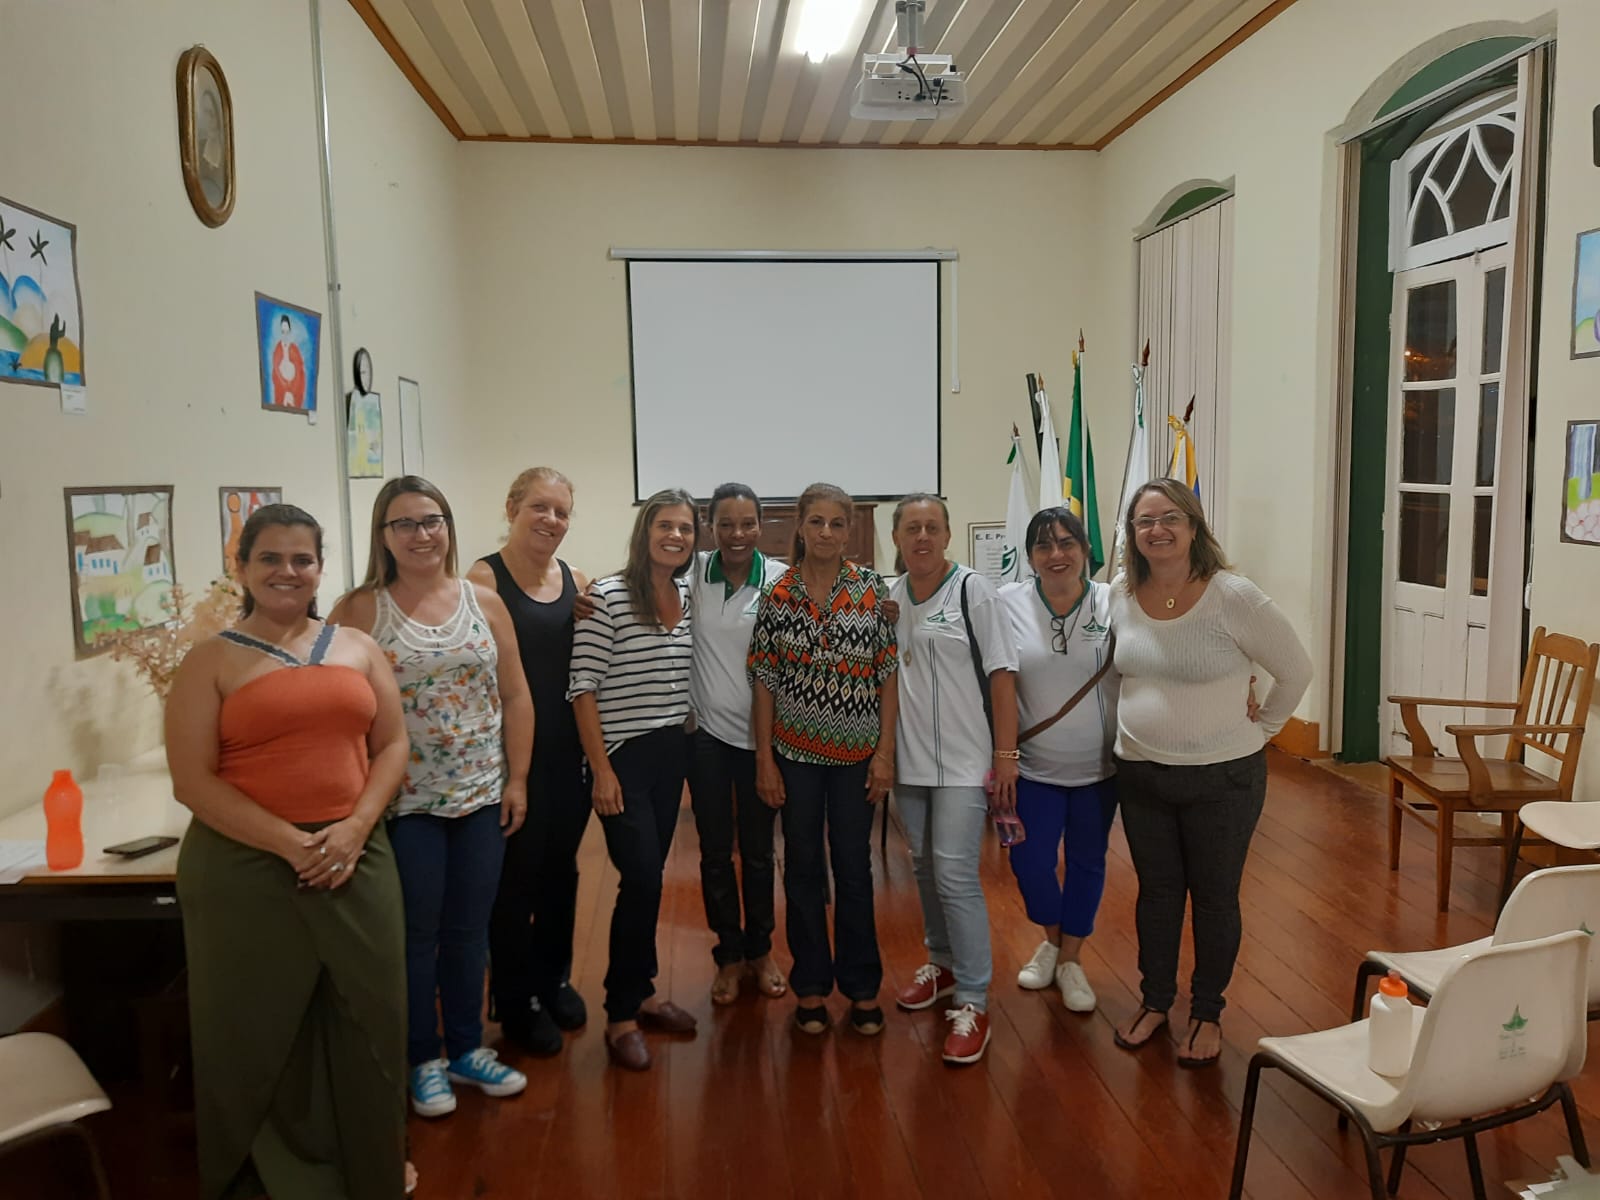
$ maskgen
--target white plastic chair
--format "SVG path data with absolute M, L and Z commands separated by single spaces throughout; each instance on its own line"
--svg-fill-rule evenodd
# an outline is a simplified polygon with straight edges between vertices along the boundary
M 110 1109 L 111 1102 L 71 1047 L 59 1038 L 43 1033 L 23 1033 L 0 1038 L 0 1155 L 8 1154 L 29 1144 L 57 1136 L 76 1136 L 84 1145 L 100 1198 L 108 1200 L 110 1193 L 107 1179 L 91 1134 L 77 1122 L 83 1117 Z
M 1587 1168 L 1589 1159 L 1573 1095 L 1565 1082 L 1582 1071 L 1586 1050 L 1586 984 L 1589 936 L 1575 930 L 1550 937 L 1496 946 L 1454 963 L 1441 978 L 1430 1005 L 1413 1010 L 1415 1041 L 1409 1073 L 1394 1079 L 1367 1069 L 1368 1020 L 1324 1031 L 1261 1039 L 1249 1066 L 1229 1200 L 1241 1197 L 1260 1077 L 1265 1067 L 1277 1068 L 1326 1100 L 1355 1123 L 1362 1135 L 1373 1200 L 1386 1197 L 1379 1151 L 1394 1148 L 1387 1191 L 1397 1192 L 1407 1147 L 1462 1138 L 1475 1200 L 1487 1200 L 1475 1134 L 1532 1116 L 1559 1102 L 1563 1108 L 1574 1157 Z
M 1515 820 L 1502 888 L 1502 898 L 1510 891 L 1524 835 L 1530 833 L 1562 848 L 1589 851 L 1600 850 L 1600 802 L 1586 801 L 1539 801 L 1524 806 Z
M 1535 939 L 1570 930 L 1592 934 L 1600 929 L 1600 864 L 1549 868 L 1530 873 L 1519 884 L 1502 909 L 1493 934 L 1465 944 L 1420 952 L 1369 951 L 1357 972 L 1351 1020 L 1360 1020 L 1364 1013 L 1369 979 L 1394 970 L 1405 980 L 1411 993 L 1425 1001 L 1434 994 L 1442 977 L 1452 965 L 1494 946 Z M 1587 1006 L 1592 1018 L 1600 1015 L 1600 955 L 1591 955 L 1587 978 Z M 1559 801 L 1526 807 L 1566 810 L 1588 806 Z M 1600 810 L 1595 819 L 1596 845 L 1600 847 Z

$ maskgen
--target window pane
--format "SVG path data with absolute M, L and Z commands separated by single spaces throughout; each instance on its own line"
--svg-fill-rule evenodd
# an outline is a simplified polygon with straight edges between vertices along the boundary
M 1433 159 L 1433 165 L 1428 174 L 1442 193 L 1448 194 L 1454 178 L 1468 147 L 1469 134 L 1467 130 L 1461 130 L 1452 139 Z
M 1428 190 L 1424 190 L 1417 199 L 1417 206 L 1411 229 L 1411 241 L 1413 245 L 1420 245 L 1447 236 L 1450 231 L 1443 210 L 1434 194 Z
M 1500 125 L 1485 123 L 1477 126 L 1477 133 L 1490 162 L 1494 165 L 1497 174 L 1503 174 L 1510 164 L 1514 149 L 1514 136 L 1512 132 Z
M 1455 190 L 1448 195 L 1454 229 L 1460 231 L 1486 224 L 1490 219 L 1490 206 L 1494 196 L 1495 180 L 1485 168 L 1479 156 L 1475 153 L 1469 156 L 1461 179 Z
M 1477 596 L 1486 596 L 1488 591 L 1490 554 L 1493 522 L 1493 497 L 1479 496 L 1474 498 L 1474 517 L 1472 567 L 1472 595 Z
M 1506 273 L 1505 267 L 1488 272 L 1485 278 L 1482 374 L 1499 373 L 1503 368 L 1502 356 Z
M 1500 387 L 1498 383 L 1480 384 L 1480 406 L 1478 423 L 1475 480 L 1476 486 L 1494 486 L 1495 477 L 1498 413 Z
M 1401 492 L 1399 577 L 1401 581 L 1439 588 L 1445 587 L 1447 568 L 1449 514 L 1449 495 Z
M 1405 381 L 1451 379 L 1456 373 L 1457 321 L 1455 283 L 1451 279 L 1409 290 L 1407 297 L 1405 360 Z
M 1452 465 L 1454 441 L 1455 393 L 1452 388 L 1430 391 L 1409 391 L 1402 394 L 1403 412 L 1402 481 L 1408 483 L 1449 484 L 1452 480 Z
M 1491 219 L 1496 220 L 1508 219 L 1512 193 L 1511 183 L 1507 182 L 1502 188 L 1500 196 Z

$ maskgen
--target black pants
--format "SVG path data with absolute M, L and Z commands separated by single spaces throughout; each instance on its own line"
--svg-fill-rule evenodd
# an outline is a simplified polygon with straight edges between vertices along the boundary
M 719 967 L 756 959 L 770 953 L 774 923 L 774 830 L 776 811 L 764 804 L 755 792 L 755 753 L 726 744 L 702 729 L 693 735 L 689 785 L 701 852 L 700 869 L 702 894 L 708 926 L 720 939 L 712 954 Z M 736 875 L 732 858 L 736 828 L 741 868 Z M 744 916 L 741 923 L 741 890 Z
M 785 846 L 786 931 L 793 962 L 790 983 L 797 998 L 825 997 L 837 986 L 848 999 L 865 1003 L 874 1000 L 882 982 L 882 968 L 876 932 L 869 838 L 875 809 L 866 799 L 867 761 L 849 765 L 821 765 L 793 762 L 779 754 L 777 758 L 787 797 L 782 811 Z M 827 919 L 827 857 L 831 857 L 834 889 L 834 937 L 831 951 Z
M 609 754 L 623 794 L 623 812 L 600 818 L 610 858 L 621 878 L 610 929 L 608 969 L 605 978 L 607 1019 L 614 1023 L 635 1019 L 643 1002 L 655 993 L 653 981 L 657 971 L 656 935 L 662 889 L 663 867 L 672 843 L 688 766 L 688 738 L 680 725 L 631 738 Z
M 1263 750 L 1247 757 L 1215 764 L 1175 766 L 1117 759 L 1117 784 L 1124 828 L 1139 883 L 1136 918 L 1144 1006 L 1165 1012 L 1177 997 L 1177 969 L 1186 899 L 1193 900 L 1194 969 L 1191 984 L 1191 1018 L 1218 1020 L 1241 940 L 1239 889 L 1250 842 L 1264 803 L 1267 773 Z
M 593 808 L 579 749 L 563 747 L 556 751 L 536 752 L 528 774 L 528 815 L 522 827 L 507 840 L 500 881 L 490 924 L 491 990 L 496 1017 L 526 1010 L 532 996 L 547 1002 L 568 977 L 572 957 L 578 886 L 577 854 Z

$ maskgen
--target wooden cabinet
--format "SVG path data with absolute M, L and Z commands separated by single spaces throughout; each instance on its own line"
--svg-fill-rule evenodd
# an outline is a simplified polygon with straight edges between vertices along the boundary
M 791 555 L 797 518 L 797 505 L 790 503 L 767 503 L 762 506 L 762 525 L 758 548 L 762 553 L 788 561 Z M 856 502 L 854 506 L 854 517 L 845 557 L 864 566 L 876 567 L 875 504 Z M 708 550 L 715 548 L 715 540 L 708 523 L 706 507 L 701 508 L 701 534 L 697 549 Z

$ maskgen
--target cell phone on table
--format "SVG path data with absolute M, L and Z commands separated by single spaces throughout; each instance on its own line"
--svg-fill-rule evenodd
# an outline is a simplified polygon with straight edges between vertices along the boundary
M 130 859 L 151 854 L 178 844 L 179 838 L 171 836 L 150 836 L 104 848 L 104 853 Z

